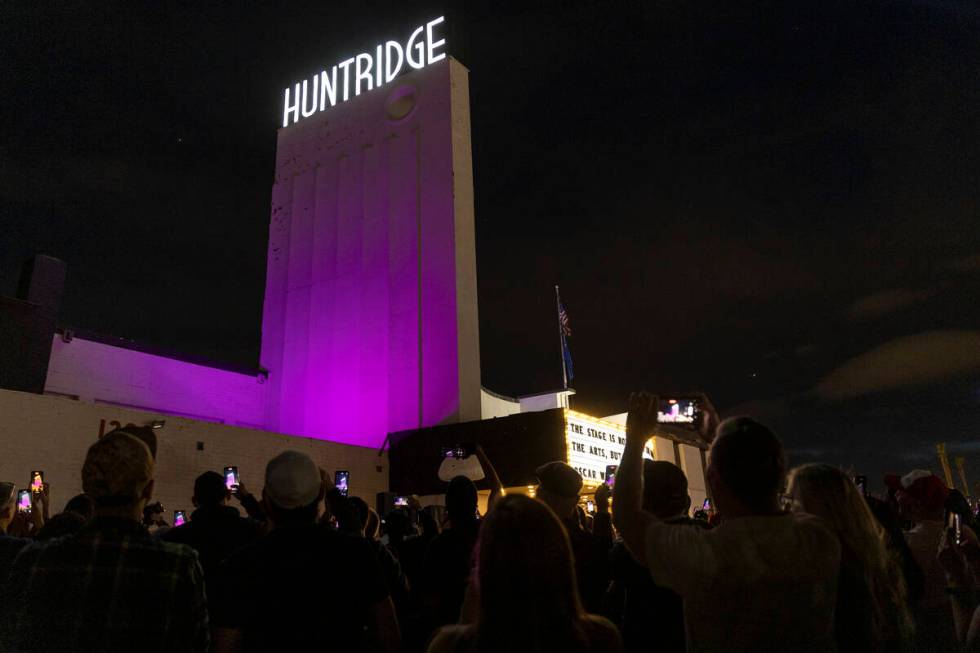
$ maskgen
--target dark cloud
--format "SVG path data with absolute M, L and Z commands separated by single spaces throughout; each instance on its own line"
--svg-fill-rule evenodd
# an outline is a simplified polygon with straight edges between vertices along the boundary
M 945 381 L 980 369 L 980 331 L 964 331 L 933 331 L 895 339 L 878 346 L 845 362 L 819 381 L 813 392 L 819 399 L 837 400 L 906 387 Z
M 905 309 L 925 301 L 932 295 L 931 290 L 899 288 L 878 292 L 860 299 L 851 305 L 846 312 L 850 320 L 860 321 L 873 319 Z
M 973 254 L 975 255 L 966 256 L 955 259 L 949 263 L 948 268 L 954 272 L 965 273 L 980 272 L 980 254 Z

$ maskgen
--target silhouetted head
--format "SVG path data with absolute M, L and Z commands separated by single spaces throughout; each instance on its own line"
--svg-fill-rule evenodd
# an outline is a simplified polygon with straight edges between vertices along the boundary
M 146 426 L 138 426 L 134 424 L 127 424 L 126 426 L 107 433 L 104 437 L 117 433 L 125 433 L 130 435 L 141 441 L 147 446 L 154 461 L 157 455 L 158 443 L 157 436 L 155 430 Z
M 286 451 L 270 460 L 266 467 L 263 498 L 273 523 L 277 526 L 315 524 L 319 507 L 324 495 L 323 481 L 319 469 L 309 456 L 304 453 L 295 451 Z
M 73 512 L 83 517 L 86 521 L 92 518 L 95 506 L 91 498 L 85 494 L 78 494 L 68 501 L 64 508 L 64 512 Z
M 479 637 L 488 650 L 520 650 L 518 643 L 544 639 L 555 643 L 554 650 L 579 650 L 573 643 L 580 640 L 579 622 L 583 612 L 577 588 L 572 553 L 567 533 L 555 514 L 545 503 L 517 494 L 503 497 L 488 515 L 481 528 L 478 546 L 478 576 L 480 600 Z
M 193 501 L 194 505 L 200 507 L 211 507 L 225 504 L 230 494 L 222 475 L 213 471 L 206 471 L 195 479 Z
M 665 461 L 655 461 L 644 459 L 643 464 L 644 490 L 643 495 L 643 509 L 662 519 L 688 513 L 691 501 L 688 492 L 688 484 L 687 479 L 682 470 L 672 463 Z
M 714 500 L 723 515 L 738 503 L 745 511 L 764 513 L 778 507 L 778 496 L 785 482 L 786 464 L 785 454 L 781 441 L 771 430 L 749 417 L 736 417 L 724 420 L 719 426 L 709 454 L 708 478 Z
M 477 501 L 477 489 L 473 481 L 463 476 L 456 476 L 449 483 L 446 493 L 446 508 L 451 522 L 462 523 L 476 519 Z
M 540 466 L 534 471 L 539 483 L 536 493 L 538 499 L 548 505 L 561 520 L 567 520 L 575 517 L 576 511 L 583 482 L 581 475 L 569 465 L 561 461 L 553 461 Z
M 97 513 L 125 516 L 138 520 L 142 518 L 143 507 L 152 495 L 154 463 L 150 450 L 143 441 L 125 432 L 117 430 L 99 439 L 89 448 L 82 470 L 82 483 L 84 492 L 94 501 Z

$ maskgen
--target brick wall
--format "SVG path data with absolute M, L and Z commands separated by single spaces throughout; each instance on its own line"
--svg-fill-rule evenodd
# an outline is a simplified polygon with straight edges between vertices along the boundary
M 68 499 L 81 491 L 81 469 L 88 447 L 97 440 L 101 423 L 104 419 L 106 432 L 112 428 L 111 422 L 144 424 L 157 419 L 167 420 L 165 426 L 157 431 L 159 442 L 156 470 L 155 498 L 163 502 L 170 520 L 174 509 L 192 510 L 191 498 L 194 478 L 207 469 L 220 472 L 225 465 L 238 465 L 243 483 L 258 496 L 262 490 L 265 462 L 286 449 L 303 451 L 332 476 L 336 469 L 349 469 L 351 494 L 360 496 L 374 507 L 376 493 L 388 490 L 387 456 L 379 458 L 375 449 L 347 445 L 116 407 L 94 404 L 57 397 L 0 390 L 0 480 L 12 482 L 26 488 L 31 470 L 41 468 L 52 487 L 52 510 L 59 513 Z M 199 442 L 203 444 L 203 450 L 196 449 Z

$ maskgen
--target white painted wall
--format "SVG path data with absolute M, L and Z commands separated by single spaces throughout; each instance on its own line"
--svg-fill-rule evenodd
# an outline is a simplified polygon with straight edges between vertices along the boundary
M 520 402 L 516 399 L 509 398 L 489 392 L 485 389 L 481 387 L 481 419 L 488 419 L 498 417 L 503 417 L 522 412 Z
M 54 335 L 45 391 L 74 396 L 88 403 L 106 403 L 234 425 L 263 428 L 266 386 L 256 377 L 85 340 L 76 336 L 69 343 Z

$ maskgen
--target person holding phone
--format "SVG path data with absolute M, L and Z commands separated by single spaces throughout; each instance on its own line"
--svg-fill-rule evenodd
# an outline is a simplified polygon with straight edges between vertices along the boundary
M 615 544 L 611 557 L 613 581 L 609 595 L 617 600 L 616 620 L 621 630 L 626 653 L 645 653 L 650 650 L 649 636 L 651 632 L 657 633 L 656 650 L 660 653 L 683 653 L 686 649 L 686 633 L 682 600 L 677 593 L 656 583 L 646 568 L 636 562 L 623 542 Z M 673 463 L 643 459 L 643 510 L 656 516 L 665 523 L 681 527 L 709 528 L 707 521 L 688 517 L 691 501 L 688 491 L 688 481 L 683 471 Z
M 251 519 L 243 518 L 235 507 L 228 505 L 231 493 L 226 484 L 226 478 L 214 471 L 207 471 L 196 478 L 191 502 L 195 508 L 186 524 L 169 530 L 161 537 L 165 541 L 188 545 L 198 552 L 206 582 L 210 582 L 218 567 L 233 551 L 257 540 L 263 533 L 263 525 Z
M 287 450 L 266 464 L 263 500 L 272 527 L 267 535 L 233 553 L 221 566 L 209 586 L 215 651 L 263 651 L 362 650 L 367 637 L 372 650 L 395 653 L 400 645 L 397 621 L 389 592 L 372 549 L 365 540 L 316 523 L 327 485 L 319 468 L 307 454 Z
M 3 582 L 16 555 L 26 546 L 31 543 L 30 539 L 15 536 L 10 533 L 11 527 L 18 515 L 17 510 L 17 489 L 13 483 L 5 482 L 0 482 L 0 589 L 2 589 Z
M 778 498 L 785 480 L 786 458 L 782 443 L 772 431 L 749 417 L 725 419 L 707 439 L 711 442 L 707 480 L 712 499 L 723 518 L 718 526 L 709 530 L 671 525 L 642 509 L 642 466 L 644 448 L 657 427 L 657 397 L 638 392 L 630 397 L 626 429 L 626 444 L 616 480 L 614 521 L 634 558 L 646 567 L 656 582 L 675 591 L 683 599 L 688 648 L 702 652 L 755 651 L 836 651 L 833 629 L 835 592 L 840 564 L 840 544 L 834 532 L 817 517 L 783 512 Z
M 95 501 L 95 516 L 75 535 L 31 544 L 21 551 L 11 566 L 4 597 L 5 614 L 0 623 L 0 650 L 35 651 L 154 650 L 204 652 L 210 647 L 202 569 L 193 550 L 152 537 L 141 524 L 144 505 L 153 497 L 154 461 L 145 442 L 122 432 L 104 436 L 89 448 L 81 472 L 83 490 Z
M 966 651 L 980 651 L 980 606 L 977 599 L 977 579 L 980 579 L 980 541 L 975 531 L 961 521 L 958 543 L 955 522 L 946 530 L 941 539 L 937 558 L 945 573 L 951 612 L 958 641 Z

